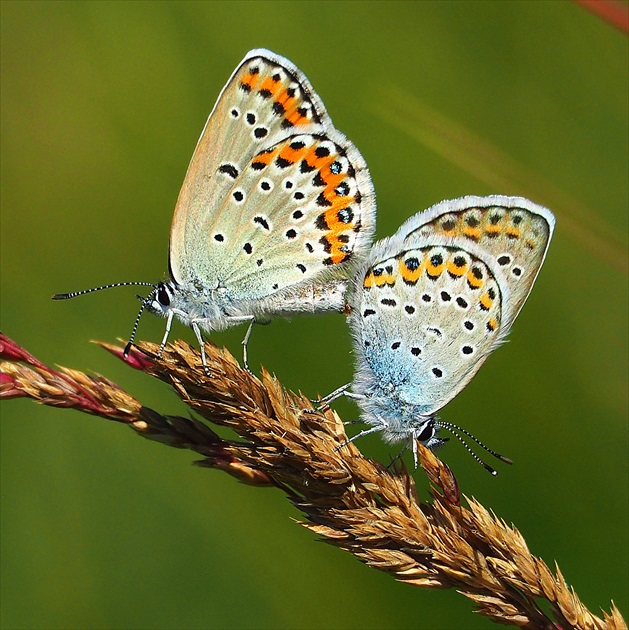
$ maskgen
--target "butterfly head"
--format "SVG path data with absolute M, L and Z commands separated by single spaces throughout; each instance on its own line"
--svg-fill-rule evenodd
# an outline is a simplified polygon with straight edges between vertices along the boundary
M 450 438 L 441 438 L 437 437 L 439 426 L 437 419 L 434 416 L 427 419 L 422 418 L 418 427 L 412 430 L 412 437 L 428 448 L 434 451 L 444 445 Z
M 146 297 L 138 296 L 138 298 L 141 302 L 141 306 L 136 318 L 129 340 L 125 347 L 124 353 L 127 357 L 134 342 L 137 331 L 142 314 L 146 310 L 155 315 L 162 317 L 167 318 L 166 334 L 160 348 L 160 355 L 165 344 L 175 311 L 172 303 L 176 301 L 177 293 L 177 289 L 173 280 L 161 281 L 154 285 L 149 285 L 154 288 Z
M 154 314 L 163 317 L 168 317 L 171 311 L 176 292 L 174 282 L 170 281 L 161 281 L 156 284 L 148 296 L 142 298 L 142 307 L 140 313 L 145 309 Z
M 436 437 L 440 428 L 446 429 L 460 441 L 474 460 L 494 476 L 497 475 L 497 471 L 490 466 L 477 455 L 471 448 L 461 434 L 462 433 L 471 439 L 493 456 L 503 462 L 511 464 L 511 460 L 489 448 L 469 432 L 455 424 L 439 420 L 436 415 L 428 418 L 419 418 L 414 427 L 410 430 L 413 450 L 415 461 L 417 467 L 417 456 L 416 443 L 418 442 L 433 451 L 444 445 L 450 438 L 442 438 Z
M 381 431 L 385 441 L 391 443 L 405 442 L 411 445 L 417 466 L 417 450 L 416 446 L 418 442 L 433 451 L 443 446 L 451 438 L 438 436 L 439 430 L 444 429 L 450 433 L 460 441 L 474 460 L 494 476 L 498 473 L 477 455 L 468 444 L 463 435 L 472 440 L 492 456 L 506 463 L 512 463 L 510 459 L 489 448 L 471 433 L 456 424 L 440 420 L 434 413 L 420 413 L 416 407 L 392 404 L 393 399 L 389 397 L 358 397 L 358 401 L 364 409 L 368 408 L 369 412 L 366 416 L 375 419 L 369 423 L 374 425 L 375 429 Z

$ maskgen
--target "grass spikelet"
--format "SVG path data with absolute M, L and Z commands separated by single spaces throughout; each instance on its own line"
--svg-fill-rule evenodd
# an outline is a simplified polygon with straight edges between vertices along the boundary
M 460 496 L 457 482 L 449 468 L 430 451 L 419 445 L 420 462 L 431 484 L 432 501 L 420 502 L 413 478 L 402 466 L 393 471 L 363 456 L 353 444 L 345 444 L 346 437 L 342 421 L 333 410 L 305 413 L 313 405 L 303 395 L 285 390 L 276 378 L 263 369 L 260 379 L 241 368 L 229 352 L 207 343 L 206 350 L 211 376 L 206 376 L 197 351 L 180 341 L 167 345 L 161 357 L 155 344 L 141 343 L 125 358 L 120 347 L 103 343 L 99 345 L 134 367 L 170 385 L 203 420 L 161 414 L 143 405 L 109 380 L 97 375 L 90 376 L 76 370 L 48 368 L 4 335 L 0 340 L 0 398 L 28 397 L 42 404 L 77 409 L 86 413 L 126 424 L 141 436 L 170 446 L 190 450 L 202 456 L 199 465 L 219 469 L 251 485 L 280 487 L 304 517 L 299 522 L 329 543 L 354 555 L 364 563 L 410 585 L 425 588 L 453 588 L 475 603 L 476 612 L 499 622 L 526 628 L 553 628 L 614 629 L 627 627 L 615 606 L 601 618 L 588 611 L 556 566 L 554 574 L 543 560 L 532 555 L 522 534 L 472 498 Z M 223 440 L 211 429 L 210 424 L 233 428 L 241 440 Z

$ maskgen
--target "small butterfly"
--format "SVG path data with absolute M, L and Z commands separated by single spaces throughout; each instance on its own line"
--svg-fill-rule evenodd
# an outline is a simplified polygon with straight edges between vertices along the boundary
M 417 466 L 417 440 L 429 448 L 436 448 L 446 441 L 437 437 L 439 427 L 448 429 L 461 440 L 478 461 L 494 474 L 494 470 L 475 456 L 456 430 L 472 438 L 493 455 L 505 461 L 511 461 L 486 447 L 464 429 L 438 419 L 436 414 L 466 386 L 490 354 L 503 342 L 531 290 L 546 255 L 555 223 L 553 214 L 547 209 L 523 198 L 502 196 L 470 197 L 440 203 L 406 221 L 393 236 L 376 243 L 360 268 L 349 291 L 349 322 L 353 336 L 357 366 L 354 380 L 323 399 L 327 403 L 344 394 L 356 400 L 361 410 L 361 420 L 372 426 L 350 439 L 381 431 L 386 442 L 411 442 Z
M 250 324 L 243 342 L 245 367 L 247 359 L 246 346 L 253 323 L 273 316 L 343 310 L 348 279 L 357 262 L 367 253 L 375 228 L 375 195 L 367 166 L 355 146 L 333 126 L 322 102 L 303 73 L 286 58 L 263 49 L 250 50 L 225 85 L 198 141 L 176 205 L 170 234 L 169 279 L 157 283 L 124 282 L 71 293 L 57 294 L 52 299 L 65 299 L 107 288 L 132 285 L 151 286 L 153 290 L 143 300 L 126 351 L 133 343 L 141 314 L 145 309 L 168 319 L 160 350 L 164 348 L 174 317 L 193 329 L 201 348 L 203 364 L 207 370 L 202 331 L 222 330 L 243 322 Z

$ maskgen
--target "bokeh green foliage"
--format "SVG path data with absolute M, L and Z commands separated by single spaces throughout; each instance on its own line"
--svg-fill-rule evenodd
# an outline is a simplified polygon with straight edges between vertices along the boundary
M 192 150 L 219 90 L 247 49 L 265 46 L 293 60 L 309 76 L 337 126 L 355 142 L 369 163 L 378 196 L 378 237 L 389 235 L 409 216 L 437 201 L 466 194 L 524 194 L 556 211 L 558 226 L 545 267 L 507 345 L 488 361 L 472 384 L 442 412 L 517 462 L 493 479 L 452 442 L 440 452 L 456 473 L 462 489 L 519 527 L 534 553 L 558 563 L 585 603 L 595 610 L 614 600 L 627 615 L 627 221 L 628 53 L 626 36 L 570 2 L 159 2 L 4 2 L 2 9 L 2 329 L 45 361 L 101 372 L 127 388 L 145 404 L 167 413 L 187 413 L 171 392 L 123 366 L 87 341 L 128 336 L 138 305 L 130 288 L 61 303 L 50 302 L 51 294 L 121 280 L 158 280 L 165 272 L 170 217 Z M 212 471 L 190 467 L 191 456 L 139 440 L 127 429 L 76 413 L 38 407 L 26 400 L 2 405 L 2 627 L 9 628 L 246 628 L 482 628 L 491 623 L 470 614 L 471 604 L 454 592 L 428 592 L 404 586 L 315 540 L 290 519 L 299 517 L 278 491 L 252 489 Z M 282 320 L 253 331 L 250 364 L 264 363 L 287 385 L 315 396 L 352 379 L 351 342 L 342 316 Z M 394 453 L 375 436 L 359 443 L 363 451 L 386 462 Z M 164 322 L 145 316 L 139 337 L 160 340 Z M 239 356 L 243 328 L 213 336 Z M 346 419 L 356 418 L 356 408 L 342 400 L 336 407 Z M 191 332 L 176 324 L 173 335 L 192 340 Z M 424 479 L 417 473 L 418 486 L 426 499 Z

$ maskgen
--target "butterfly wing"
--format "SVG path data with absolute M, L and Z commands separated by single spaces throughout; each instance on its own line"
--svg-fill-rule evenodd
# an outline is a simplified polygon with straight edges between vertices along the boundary
M 465 387 L 489 355 L 504 339 L 530 292 L 545 257 L 554 227 L 554 217 L 549 210 L 519 197 L 490 196 L 465 198 L 442 202 L 406 221 L 394 236 L 375 245 L 356 278 L 349 300 L 351 308 L 350 322 L 355 337 L 359 369 L 353 386 L 356 392 L 378 397 L 396 397 L 402 409 L 407 403 L 423 416 L 433 414 L 445 405 Z
M 254 50 L 247 54 L 224 88 L 200 138 L 179 196 L 171 229 L 170 250 L 171 273 L 174 281 L 214 288 L 224 286 L 231 301 L 261 299 L 299 283 L 317 283 L 335 275 L 343 275 L 353 254 L 363 252 L 369 246 L 375 226 L 375 201 L 370 177 L 361 154 L 332 124 L 322 103 L 303 73 L 287 60 L 266 50 Z
M 358 366 L 354 392 L 378 398 L 394 398 L 398 409 L 408 406 L 414 413 L 428 416 L 441 408 L 467 384 L 500 340 L 504 303 L 509 300 L 508 287 L 501 288 L 491 267 L 469 248 L 453 245 L 442 237 L 433 235 L 429 240 L 413 245 L 396 236 L 375 245 L 350 294 L 350 323 L 355 338 Z
M 410 218 L 398 230 L 397 235 L 410 242 L 422 241 L 435 234 L 445 236 L 451 243 L 475 247 L 483 259 L 495 267 L 500 281 L 509 287 L 510 299 L 504 306 L 502 326 L 508 329 L 513 323 L 529 294 L 545 258 L 555 225 L 555 220 L 551 211 L 524 198 L 495 195 L 486 197 L 471 196 L 439 203 L 425 211 Z

